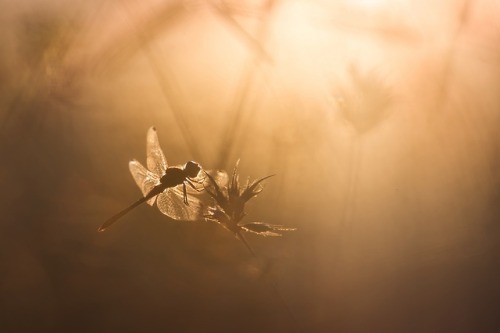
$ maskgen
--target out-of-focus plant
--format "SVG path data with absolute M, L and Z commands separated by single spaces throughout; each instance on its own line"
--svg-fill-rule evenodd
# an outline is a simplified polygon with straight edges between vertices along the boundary
M 19 52 L 24 65 L 31 75 L 31 80 L 36 86 L 38 92 L 53 100 L 66 104 L 72 104 L 77 90 L 77 86 L 81 78 L 81 71 L 82 67 L 74 63 L 71 54 L 77 31 L 77 26 L 75 22 L 56 16 L 52 16 L 47 14 L 29 16 L 23 21 L 19 31 Z
M 344 88 L 339 88 L 336 100 L 340 114 L 355 130 L 360 135 L 364 134 L 370 131 L 378 125 L 382 120 L 388 116 L 392 99 L 390 91 L 380 77 L 373 73 L 362 74 L 356 67 L 351 66 L 349 71 L 351 82 L 348 89 Z
M 392 100 L 392 95 L 390 90 L 379 76 L 373 73 L 361 74 L 355 66 L 351 66 L 349 69 L 350 78 L 351 82 L 344 88 L 338 89 L 336 99 L 337 109 L 341 116 L 354 130 L 354 134 L 351 149 L 349 167 L 347 181 L 347 192 L 345 198 L 346 202 L 342 207 L 340 215 L 340 228 L 344 229 L 355 209 L 357 184 L 362 157 L 363 139 L 367 133 L 371 131 L 379 125 L 382 121 L 388 117 Z

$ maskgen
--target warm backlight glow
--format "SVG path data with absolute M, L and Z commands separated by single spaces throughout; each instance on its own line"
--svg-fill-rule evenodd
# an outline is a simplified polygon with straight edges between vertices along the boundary
M 349 2 L 355 5 L 368 8 L 377 7 L 381 5 L 385 1 L 383 0 L 355 0 Z
M 500 8 L 498 0 L 449 0 L 445 1 L 373 0 L 19 0 L 2 2 L 0 18 L 0 332 L 337 332 L 499 332 L 500 268 Z M 105 232 L 97 233 L 115 222 L 121 221 Z

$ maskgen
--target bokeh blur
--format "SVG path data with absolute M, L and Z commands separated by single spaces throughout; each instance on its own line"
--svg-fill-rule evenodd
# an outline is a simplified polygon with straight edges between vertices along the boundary
M 0 332 L 500 332 L 500 59 L 500 4 L 495 0 L 238 0 L 111 0 L 107 1 L 5 0 L 0 2 Z M 133 157 L 144 163 L 146 130 L 155 125 L 164 151 L 171 166 L 195 159 L 207 169 L 231 169 L 239 158 L 242 181 L 277 174 L 266 182 L 264 192 L 248 203 L 246 220 L 285 225 L 299 229 L 280 238 L 248 236 L 257 258 L 226 230 L 210 222 L 176 222 L 161 214 L 156 207 L 140 206 L 103 234 L 96 231 L 102 222 L 141 196 L 126 166 Z

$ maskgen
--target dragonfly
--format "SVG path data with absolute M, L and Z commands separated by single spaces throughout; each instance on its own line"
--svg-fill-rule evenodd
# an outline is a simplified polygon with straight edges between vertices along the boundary
M 246 240 L 242 232 L 248 232 L 264 236 L 282 236 L 276 231 L 292 231 L 297 229 L 280 225 L 270 224 L 262 222 L 241 222 L 246 215 L 245 210 L 245 204 L 251 199 L 259 194 L 263 189 L 261 183 L 265 180 L 274 176 L 272 175 L 250 182 L 248 179 L 245 187 L 240 187 L 238 171 L 239 159 L 234 168 L 230 181 L 229 177 L 225 171 L 219 171 L 216 173 L 204 172 L 208 180 L 204 185 L 205 190 L 216 203 L 208 209 L 208 213 L 204 215 L 206 219 L 220 224 L 226 229 L 233 233 L 243 243 L 254 257 L 255 253 Z
M 100 226 L 98 230 L 100 232 L 104 231 L 126 214 L 136 207 L 146 202 L 151 206 L 156 202 L 160 212 L 175 220 L 191 221 L 202 220 L 204 216 L 204 204 L 192 194 L 203 191 L 203 182 L 205 178 L 202 175 L 202 168 L 198 162 L 190 161 L 180 166 L 168 166 L 167 161 L 159 143 L 157 132 L 155 127 L 151 127 L 147 133 L 147 168 L 135 159 L 129 162 L 129 169 L 137 185 L 143 193 L 143 197 L 139 199 L 129 206 L 111 217 Z

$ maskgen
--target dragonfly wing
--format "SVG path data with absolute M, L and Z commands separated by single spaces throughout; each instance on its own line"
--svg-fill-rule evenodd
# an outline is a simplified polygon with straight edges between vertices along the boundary
M 153 188 L 160 184 L 160 180 L 158 176 L 152 172 L 146 169 L 141 163 L 136 160 L 129 161 L 129 169 L 137 185 L 141 190 L 141 191 L 145 197 Z M 156 197 L 153 197 L 146 202 L 150 205 L 153 205 Z
M 186 205 L 183 200 L 183 193 L 182 186 L 176 186 L 178 187 L 169 188 L 157 196 L 157 204 L 160 211 L 164 214 L 175 220 L 188 221 L 203 220 L 204 210 L 204 206 L 201 201 L 188 194 L 188 201 L 189 205 Z
M 147 165 L 148 169 L 160 177 L 165 174 L 167 167 L 167 161 L 161 148 L 159 144 L 157 133 L 155 127 L 151 127 L 148 131 L 147 136 Z

